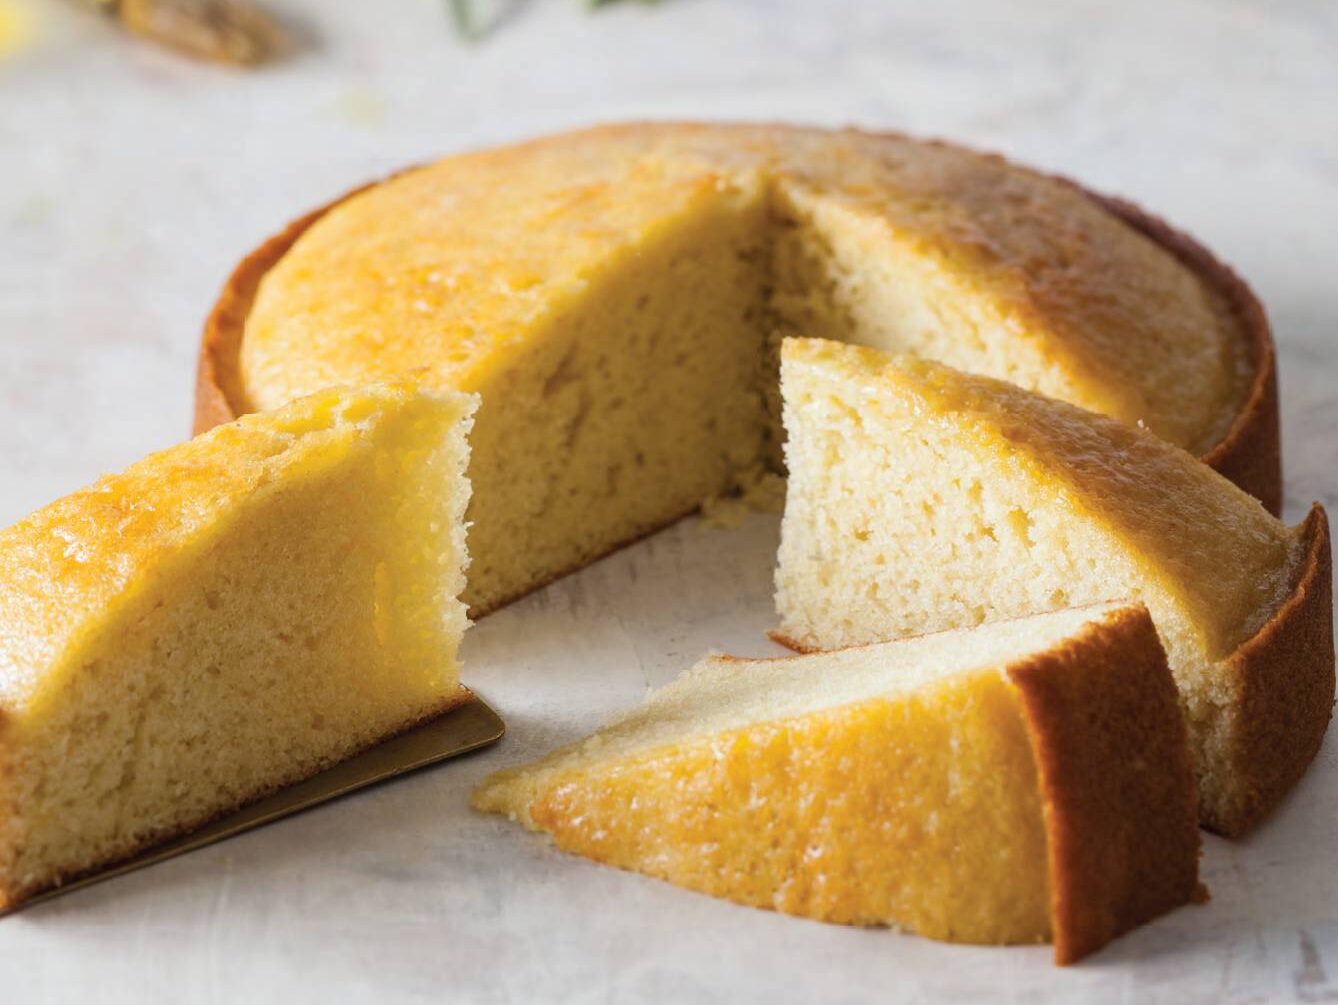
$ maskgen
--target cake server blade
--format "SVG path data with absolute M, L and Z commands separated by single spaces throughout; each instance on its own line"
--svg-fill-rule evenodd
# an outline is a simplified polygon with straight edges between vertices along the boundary
M 314 776 L 247 805 L 188 834 L 153 847 L 136 856 L 34 896 L 0 915 L 8 914 L 227 839 L 377 783 L 493 744 L 503 736 L 506 726 L 497 712 L 469 689 L 461 687 L 468 697 L 448 712 L 355 755 Z

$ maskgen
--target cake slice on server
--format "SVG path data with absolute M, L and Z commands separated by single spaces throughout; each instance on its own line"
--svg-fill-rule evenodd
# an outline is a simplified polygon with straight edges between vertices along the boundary
M 475 792 L 474 805 L 550 833 L 561 849 L 740 903 L 831 922 L 904 927 L 934 939 L 991 944 L 1054 942 L 1056 962 L 1068 963 L 1196 896 L 1199 843 L 1193 773 L 1175 689 L 1153 625 L 1144 607 L 1107 604 L 847 650 L 768 660 L 709 657 L 635 710 L 591 737 L 530 766 L 493 775 Z
M 1239 835 L 1259 821 L 1298 780 L 1321 745 L 1335 695 L 1330 552 L 1326 515 L 1317 504 L 1300 527 L 1289 529 L 1234 485 L 1188 454 L 1137 428 L 990 378 L 971 376 L 932 362 L 827 342 L 795 339 L 783 345 L 782 378 L 789 478 L 777 576 L 778 636 L 798 649 L 834 648 L 952 628 L 1123 596 L 1142 601 L 1152 613 L 1176 680 L 1199 775 L 1201 821 L 1226 835 Z
M 456 650 L 467 621 L 463 603 L 466 434 L 476 402 L 467 395 L 429 396 L 400 383 L 356 391 L 328 391 L 215 429 L 69 496 L 0 532 L 0 908 L 177 835 L 449 708 L 468 694 L 458 684 Z

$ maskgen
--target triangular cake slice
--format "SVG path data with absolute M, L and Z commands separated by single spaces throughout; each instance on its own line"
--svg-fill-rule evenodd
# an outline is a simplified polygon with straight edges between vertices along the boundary
M 589 738 L 528 767 L 494 774 L 475 794 L 474 805 L 548 832 L 564 850 L 741 903 L 831 922 L 896 925 L 939 940 L 996 944 L 1054 941 L 1057 962 L 1075 961 L 1121 933 L 1194 898 L 1199 847 L 1193 778 L 1182 720 L 1162 649 L 1145 608 L 1108 604 L 860 648 L 770 660 L 709 657 L 634 711 Z
M 1295 783 L 1320 747 L 1335 693 L 1328 521 L 1319 505 L 1292 531 L 1237 487 L 1184 452 L 1141 430 L 996 380 L 968 375 L 931 362 L 826 342 L 789 339 L 783 347 L 782 381 L 789 481 L 777 577 L 780 636 L 799 648 L 833 648 L 959 627 L 1123 596 L 1142 601 L 1152 613 L 1177 682 L 1200 777 L 1202 822 L 1217 831 L 1237 836 L 1262 818 Z
M 467 623 L 463 605 L 466 433 L 475 402 L 468 395 L 428 396 L 404 384 L 318 394 L 268 414 L 252 415 L 161 453 L 45 508 L 0 533 L 0 908 L 187 830 L 445 710 L 461 700 L 455 651 Z

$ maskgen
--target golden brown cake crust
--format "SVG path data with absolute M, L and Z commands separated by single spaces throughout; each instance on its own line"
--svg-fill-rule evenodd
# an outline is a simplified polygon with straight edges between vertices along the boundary
M 244 259 L 229 278 L 205 324 L 203 340 L 198 360 L 193 434 L 198 435 L 241 416 L 250 410 L 246 403 L 239 371 L 241 341 L 246 320 L 259 284 L 265 273 L 292 245 L 305 230 L 330 207 L 325 206 L 293 222 L 280 233 L 268 239 Z
M 1093 193 L 1077 183 L 1060 178 L 1172 253 L 1221 297 L 1251 344 L 1247 348 L 1252 366 L 1246 399 L 1221 441 L 1201 459 L 1258 498 L 1276 515 L 1280 512 L 1282 494 L 1275 359 L 1270 329 L 1262 308 L 1245 283 L 1196 241 L 1125 201 Z M 241 346 L 246 321 L 261 280 L 306 230 L 329 209 L 371 186 L 365 185 L 293 222 L 246 257 L 228 280 L 205 325 L 198 369 L 194 430 L 197 434 L 251 410 L 240 375 Z M 952 148 L 957 145 L 936 141 L 936 145 Z
M 1332 613 L 1332 562 L 1328 521 L 1323 507 L 1315 503 L 1303 525 L 1304 556 L 1293 592 L 1262 628 L 1233 654 L 1227 666 L 1235 681 L 1238 711 L 1232 736 L 1233 792 L 1231 813 L 1205 821 L 1206 827 L 1229 837 L 1240 837 L 1264 818 L 1300 778 L 1320 748 L 1332 711 L 1336 689 Z
M 274 781 L 251 792 L 231 805 L 186 826 L 163 829 L 145 834 L 123 853 L 86 870 L 50 878 L 43 882 L 12 888 L 0 888 L 0 916 L 15 911 L 31 898 L 46 891 L 112 868 L 152 848 L 185 836 L 287 787 L 309 779 L 332 767 L 338 762 L 354 756 L 449 712 L 473 698 L 473 692 L 463 685 L 458 685 L 454 693 L 443 700 L 439 706 L 345 754 L 331 758 L 311 768 Z M 5 725 L 4 713 L 0 709 L 0 736 Z M 3 775 L 3 761 L 0 759 L 0 775 Z M 0 812 L 6 809 L 0 802 Z
M 1007 674 L 1020 691 L 1033 746 L 1048 823 L 1053 937 L 1056 964 L 1070 964 L 1121 934 L 1193 899 L 1198 886 L 1197 861 L 1200 846 L 1195 782 L 1184 722 L 1177 705 L 1176 689 L 1149 614 L 1142 607 L 1117 611 L 1064 645 L 1010 668 Z M 1136 661 L 1136 667 L 1111 666 L 1111 651 Z

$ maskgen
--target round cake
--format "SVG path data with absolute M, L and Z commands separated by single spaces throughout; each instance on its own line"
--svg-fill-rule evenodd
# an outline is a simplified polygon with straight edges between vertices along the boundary
M 417 371 L 429 385 L 481 394 L 473 438 L 469 602 L 475 614 L 495 608 L 778 468 L 777 345 L 785 335 L 804 335 L 917 354 L 1011 382 L 1142 427 L 1197 455 L 1277 512 L 1281 499 L 1275 371 L 1268 322 L 1248 288 L 1203 248 L 1131 206 L 989 155 L 895 135 L 748 125 L 633 124 L 598 128 L 446 159 L 360 190 L 296 222 L 245 260 L 231 278 L 205 329 L 196 420 L 198 430 L 332 385 L 367 383 Z

